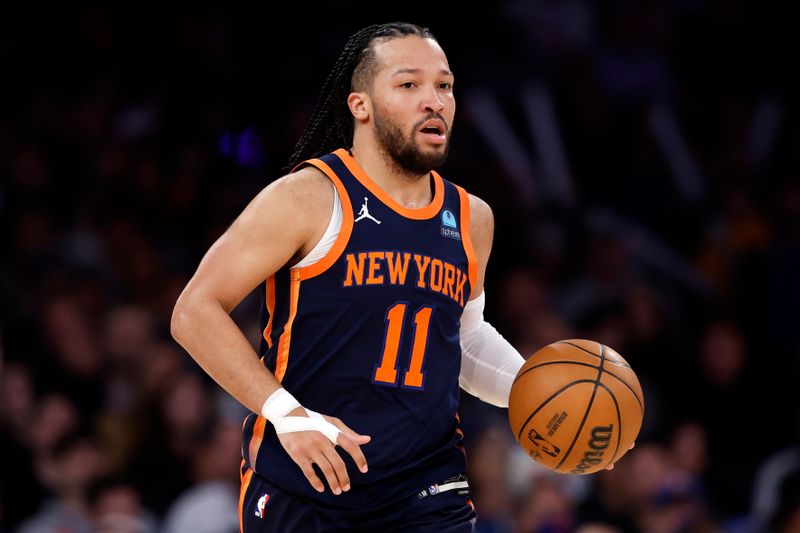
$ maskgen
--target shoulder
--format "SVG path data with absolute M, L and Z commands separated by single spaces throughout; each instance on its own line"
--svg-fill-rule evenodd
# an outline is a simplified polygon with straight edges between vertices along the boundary
M 492 209 L 487 202 L 475 195 L 467 192 L 465 188 L 453 183 L 458 190 L 461 197 L 462 207 L 464 204 L 464 197 L 466 197 L 468 202 L 467 209 L 470 222 L 470 233 L 474 233 L 475 230 L 487 230 L 492 231 L 494 221 Z
M 477 263 L 477 277 L 471 298 L 479 295 L 482 291 L 485 273 L 492 246 L 494 229 L 494 220 L 492 211 L 487 202 L 472 194 L 468 194 L 469 206 L 469 240 L 474 251 L 474 256 Z
M 292 203 L 312 207 L 322 202 L 331 202 L 333 191 L 333 182 L 320 170 L 310 165 L 294 172 L 280 177 L 264 189 L 261 193 L 270 196 L 274 196 Z
M 489 204 L 482 199 L 472 194 L 468 193 L 470 213 L 471 226 L 477 223 L 483 225 L 493 223 L 493 213 Z
M 492 210 L 488 203 L 473 194 L 468 194 L 469 199 L 470 221 L 470 235 L 476 247 L 481 247 L 487 245 L 491 246 L 492 237 L 494 228 L 494 219 Z
M 313 167 L 306 167 L 295 172 L 280 177 L 261 190 L 252 200 L 232 226 L 251 240 L 255 239 L 261 241 L 264 234 L 274 235 L 278 233 L 294 242 L 299 249 L 309 240 L 327 226 L 333 203 L 333 184 L 324 173 Z

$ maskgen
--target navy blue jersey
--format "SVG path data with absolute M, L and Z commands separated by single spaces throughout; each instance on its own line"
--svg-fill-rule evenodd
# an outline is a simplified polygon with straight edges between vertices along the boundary
M 318 494 L 279 443 L 272 425 L 255 413 L 245 419 L 243 453 L 245 466 L 280 489 L 305 498 L 322 512 L 342 516 L 359 509 L 374 508 L 414 494 L 420 488 L 466 471 L 457 414 L 461 352 L 459 340 L 460 317 L 476 281 L 477 267 L 469 235 L 469 204 L 467 192 L 432 172 L 433 202 L 422 209 L 404 209 L 366 175 L 349 153 L 342 149 L 306 163 L 323 171 L 335 185 L 343 207 L 343 223 L 337 240 L 324 258 L 308 267 L 282 269 L 263 284 L 264 306 L 262 317 L 265 332 L 261 351 L 265 365 L 304 407 L 337 417 L 360 434 L 372 435 L 371 442 L 361 447 L 370 469 L 363 475 L 346 452 L 337 447 L 348 469 L 352 490 L 336 497 L 330 490 Z

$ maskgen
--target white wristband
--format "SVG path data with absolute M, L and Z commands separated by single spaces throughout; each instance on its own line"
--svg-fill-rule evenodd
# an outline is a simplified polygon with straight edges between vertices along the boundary
M 267 398 L 262 406 L 261 413 L 267 420 L 274 421 L 284 417 L 293 410 L 301 406 L 301 404 L 287 391 L 282 387 L 278 389 Z
M 335 445 L 340 431 L 337 427 L 325 420 L 323 416 L 309 409 L 304 409 L 309 417 L 286 416 L 293 410 L 302 406 L 285 388 L 280 388 L 267 398 L 262 407 L 261 414 L 274 425 L 277 434 L 305 431 L 319 431 Z

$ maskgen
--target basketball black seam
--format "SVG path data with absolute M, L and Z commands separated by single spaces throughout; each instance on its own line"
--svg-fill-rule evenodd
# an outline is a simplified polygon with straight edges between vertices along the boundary
M 614 403 L 617 412 L 618 420 L 618 436 L 617 441 L 616 448 L 612 457 L 607 465 L 611 463 L 617 456 L 622 435 L 622 423 L 621 414 L 618 402 L 614 394 L 609 387 L 601 382 L 598 384 L 607 391 L 611 397 Z
M 517 436 L 517 440 L 521 440 L 521 436 L 531 419 L 546 405 L 556 397 L 571 387 L 579 383 L 592 383 L 594 380 L 585 379 L 570 382 L 555 392 L 537 407 L 528 417 L 521 426 Z
M 641 412 L 644 413 L 643 404 L 643 400 L 641 400 L 636 392 L 627 382 L 610 371 L 606 370 L 605 372 L 616 379 L 628 388 L 633 395 L 640 407 Z
M 605 371 L 621 382 L 630 389 L 640 406 L 641 411 L 644 412 L 643 407 L 643 399 L 640 399 L 638 394 L 622 379 L 608 370 Z M 590 355 L 597 357 L 602 357 L 580 346 L 570 342 L 566 341 L 559 341 L 556 343 L 564 343 L 579 349 Z M 631 366 L 625 363 L 623 363 L 612 361 L 607 361 L 611 363 L 619 365 L 632 370 Z M 601 351 L 606 347 L 601 344 Z
M 547 362 L 539 363 L 527 369 L 523 372 L 517 375 L 512 383 L 512 386 L 519 379 L 526 374 L 536 368 L 547 365 L 556 364 L 572 364 L 586 366 L 597 369 L 598 366 L 587 363 L 580 362 L 576 361 L 549 361 Z
M 593 404 L 603 371 L 603 369 L 605 358 L 605 346 L 601 344 L 601 359 L 597 377 L 594 381 L 594 388 L 589 402 L 580 424 L 570 445 L 559 463 L 553 468 L 558 470 L 561 466 L 569 456 L 581 433 L 583 427 Z
M 561 343 L 569 345 L 579 349 L 592 356 L 600 358 L 600 356 L 576 344 L 566 341 L 558 341 L 554 344 L 559 344 Z M 545 364 L 549 364 L 547 363 L 541 363 L 525 370 L 522 374 L 518 374 L 513 381 L 512 385 L 526 373 L 536 367 Z M 608 360 L 608 362 L 632 370 L 631 366 L 626 363 Z M 568 364 L 570 363 L 581 364 L 595 368 L 599 368 L 599 367 L 585 363 L 581 363 L 573 361 L 557 361 Z M 607 369 L 606 372 L 612 375 L 624 383 L 624 381 L 609 371 Z M 638 395 L 631 389 L 634 394 L 641 405 L 643 402 L 638 399 Z
M 602 358 L 601 356 L 590 351 L 576 344 L 566 341 L 559 341 L 556 343 L 564 343 L 579 349 L 595 357 Z M 619 365 L 627 368 L 631 368 L 629 364 L 621 362 L 615 361 L 609 361 L 610 363 Z M 605 346 L 601 344 L 601 351 Z
M 519 379 L 529 372 L 538 367 L 556 364 L 559 364 L 587 366 L 591 368 L 599 369 L 599 366 L 597 366 L 587 363 L 575 361 L 548 361 L 533 366 L 527 369 L 515 378 L 514 383 Z M 604 372 L 608 374 L 624 385 L 633 395 L 640 407 L 640 411 L 644 413 L 643 403 L 634 389 L 624 380 L 606 368 Z

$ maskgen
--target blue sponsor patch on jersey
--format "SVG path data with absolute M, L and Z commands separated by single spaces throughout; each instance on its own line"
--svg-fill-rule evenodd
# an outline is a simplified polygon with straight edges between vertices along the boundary
M 445 209 L 442 214 L 442 222 L 443 226 L 455 229 L 457 225 L 455 217 L 450 210 Z
M 461 235 L 457 228 L 457 223 L 454 215 L 449 209 L 445 209 L 442 214 L 442 225 L 440 229 L 441 236 L 457 240 L 461 240 Z

